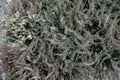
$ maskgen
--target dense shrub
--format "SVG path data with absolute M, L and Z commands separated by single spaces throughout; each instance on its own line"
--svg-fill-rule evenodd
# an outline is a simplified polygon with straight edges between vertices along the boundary
M 22 52 L 18 59 L 19 65 L 16 66 L 21 66 L 21 69 L 12 76 L 11 79 L 18 80 L 28 80 L 32 79 L 37 80 L 90 80 L 98 79 L 96 80 L 114 80 L 112 79 L 119 80 L 120 73 L 119 69 L 120 65 L 120 17 L 120 0 L 40 0 L 33 4 L 31 0 L 19 0 L 17 1 L 13 3 L 8 4 L 9 10 L 5 11 L 8 16 L 5 21 L 5 27 L 7 27 L 7 36 L 9 37 L 8 42 L 11 43 L 18 43 L 21 48 Z

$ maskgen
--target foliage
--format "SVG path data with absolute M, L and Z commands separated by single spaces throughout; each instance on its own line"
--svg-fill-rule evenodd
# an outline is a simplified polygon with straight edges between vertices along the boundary
M 18 60 L 19 63 L 18 66 L 21 66 L 21 69 L 12 76 L 11 79 L 18 80 L 46 80 L 91 80 L 95 79 L 100 80 L 114 80 L 112 79 L 119 80 L 120 78 L 120 71 L 118 71 L 120 66 L 120 59 L 119 61 L 120 53 L 120 15 L 119 17 L 120 11 L 120 0 L 40 0 L 33 5 L 32 0 L 27 0 L 27 3 L 23 2 L 26 0 L 19 0 L 19 2 L 14 3 L 15 11 L 10 6 L 8 12 L 13 10 L 12 15 L 9 13 L 4 25 L 8 28 L 7 35 L 9 38 L 9 42 L 13 43 L 17 43 L 20 45 L 22 52 Z

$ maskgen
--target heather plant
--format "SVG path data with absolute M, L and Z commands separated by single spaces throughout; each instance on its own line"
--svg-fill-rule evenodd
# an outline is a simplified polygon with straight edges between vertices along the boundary
M 120 15 L 119 17 L 120 11 L 120 1 L 118 0 L 61 0 L 36 0 L 36 3 L 33 3 L 32 0 L 18 0 L 20 1 L 15 0 L 14 7 L 12 3 L 8 4 L 9 9 L 6 13 L 7 17 L 3 25 L 7 28 L 8 43 L 18 43 L 21 48 L 21 54 L 18 59 L 18 63 L 17 66 L 20 66 L 20 70 L 15 72 L 12 77 L 10 75 L 10 80 L 32 80 L 30 79 L 37 80 L 114 80 L 112 79 L 119 80 L 120 78 L 120 41 Z

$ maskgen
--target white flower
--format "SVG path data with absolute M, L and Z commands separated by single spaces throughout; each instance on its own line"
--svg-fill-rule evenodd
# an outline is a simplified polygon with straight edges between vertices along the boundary
M 27 37 L 28 39 L 32 39 L 32 35 L 29 34 Z

